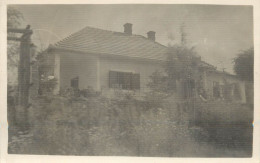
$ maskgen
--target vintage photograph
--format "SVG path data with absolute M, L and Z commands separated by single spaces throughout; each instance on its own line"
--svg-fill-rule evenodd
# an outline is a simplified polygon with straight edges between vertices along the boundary
M 200 157 L 213 158 L 219 157 L 252 158 L 253 138 L 254 94 L 254 63 L 253 6 L 244 5 L 146 4 L 80 4 L 54 5 L 33 4 L 29 5 L 7 5 L 7 79 L 8 154 L 87 156 L 123 156 L 146 157 Z

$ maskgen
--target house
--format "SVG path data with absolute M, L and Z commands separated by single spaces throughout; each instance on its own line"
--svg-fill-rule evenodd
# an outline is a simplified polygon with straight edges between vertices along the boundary
M 204 71 L 204 87 L 206 91 L 209 98 L 214 99 L 220 99 L 218 100 L 225 99 L 231 101 L 238 101 L 244 103 L 246 102 L 246 87 L 245 82 L 240 80 L 236 75 L 233 75 L 223 71 L 214 70 Z
M 46 70 L 57 79 L 57 85 L 53 93 L 57 94 L 69 88 L 84 89 L 91 88 L 103 94 L 109 94 L 116 89 L 131 91 L 132 90 L 140 94 L 150 90 L 147 86 L 147 84 L 152 73 L 158 70 L 162 70 L 162 64 L 166 61 L 168 48 L 167 47 L 156 42 L 155 32 L 151 31 L 147 32 L 147 37 L 136 35 L 132 33 L 132 24 L 126 23 L 124 26 L 124 32 L 117 32 L 88 27 L 85 28 L 71 35 L 55 44 L 50 46 L 46 51 L 46 61 L 41 68 Z M 213 95 L 215 85 L 222 85 L 222 81 L 223 77 L 215 77 L 223 74 L 217 72 L 214 66 L 202 61 L 199 58 L 199 68 L 198 70 L 201 77 L 189 82 L 181 81 L 178 82 L 180 88 L 179 92 L 188 92 L 193 89 L 188 87 L 193 82 L 194 88 L 198 81 L 201 80 L 203 84 L 203 88 Z M 225 80 L 239 83 L 240 81 L 233 77 L 228 77 Z
M 125 90 L 135 90 L 138 92 L 144 92 L 147 88 L 146 84 L 149 79 L 149 76 L 155 71 L 162 68 L 161 64 L 166 58 L 167 47 L 160 44 L 155 41 L 155 32 L 151 31 L 147 33 L 147 37 L 132 34 L 132 24 L 128 23 L 124 25 L 124 32 L 116 32 L 89 27 L 87 27 L 73 34 L 54 45 L 50 46 L 47 51 L 48 59 L 46 68 L 52 69 L 58 84 L 55 90 L 56 94 L 70 87 L 73 87 L 81 89 L 86 89 L 90 87 L 97 91 L 108 92 L 112 89 L 117 88 Z
M 201 61 L 199 57 L 197 60 L 196 66 L 192 67 L 190 71 L 190 76 L 176 80 L 177 92 L 181 97 L 185 99 L 194 97 L 201 97 L 203 101 L 212 100 L 228 100 L 234 102 L 234 101 L 239 102 L 245 103 L 246 101 L 245 82 L 242 81 L 235 75 L 230 74 L 226 72 L 217 70 L 217 68 L 203 61 Z

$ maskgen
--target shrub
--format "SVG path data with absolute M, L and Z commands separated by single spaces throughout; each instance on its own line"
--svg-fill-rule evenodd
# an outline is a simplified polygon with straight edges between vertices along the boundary
M 40 95 L 43 94 L 52 94 L 54 89 L 57 84 L 57 79 L 52 76 L 45 77 L 43 76 L 40 81 L 39 93 Z
M 80 90 L 80 95 L 82 95 L 84 97 L 95 97 L 100 95 L 100 92 L 95 91 L 94 88 L 89 86 L 87 89 Z
M 233 110 L 237 110 L 238 104 L 232 106 L 224 103 L 215 108 L 210 108 L 216 104 L 210 102 L 206 103 L 190 101 L 185 101 L 181 102 L 174 94 L 161 99 L 157 104 L 155 96 L 148 97 L 142 100 L 134 98 L 133 96 L 124 96 L 119 99 L 117 98 L 111 99 L 101 96 L 89 98 L 50 96 L 51 100 L 47 102 L 46 99 L 39 98 L 33 104 L 31 108 L 30 115 L 32 139 L 32 145 L 28 144 L 21 145 L 19 149 L 37 154 L 53 154 L 76 155 L 105 155 L 136 156 L 190 156 L 195 153 L 201 156 L 208 152 L 204 149 L 203 142 L 209 141 L 209 138 L 214 138 L 214 140 L 218 140 L 214 134 L 223 138 L 233 135 L 226 129 L 219 129 L 215 132 L 212 131 L 211 126 L 198 126 L 194 129 L 190 129 L 190 121 L 195 117 L 205 122 L 210 122 L 210 120 L 215 123 L 223 121 L 232 115 Z M 247 116 L 250 116 L 241 111 L 233 117 L 234 122 Z M 227 111 L 227 107 L 231 107 L 232 112 Z M 204 150 L 204 153 L 199 153 L 198 150 Z M 242 139 L 235 140 L 244 140 L 244 135 Z M 224 134 L 221 134 L 222 130 Z

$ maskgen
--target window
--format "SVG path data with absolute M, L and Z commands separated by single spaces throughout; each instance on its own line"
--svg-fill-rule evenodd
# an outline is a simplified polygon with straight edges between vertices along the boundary
M 79 87 L 79 77 L 74 77 L 76 78 L 71 79 L 71 87 L 75 89 L 78 89 Z
M 109 74 L 109 87 L 112 88 L 118 88 L 126 90 L 131 90 L 140 89 L 140 74 L 137 74 L 129 72 L 124 72 L 110 71 Z

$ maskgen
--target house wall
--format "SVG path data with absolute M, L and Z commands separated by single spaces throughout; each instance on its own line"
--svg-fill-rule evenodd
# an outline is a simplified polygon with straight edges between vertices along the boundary
M 79 76 L 79 89 L 85 89 L 91 87 L 98 91 L 102 91 L 103 94 L 112 93 L 114 89 L 109 88 L 109 71 L 131 72 L 140 74 L 140 90 L 134 92 L 141 93 L 148 91 L 147 83 L 148 83 L 153 72 L 157 70 L 163 71 L 162 62 L 140 59 L 127 58 L 116 56 L 103 56 L 88 54 L 84 54 L 64 52 L 57 52 L 53 54 L 54 58 L 54 74 L 58 81 L 58 85 L 56 90 L 55 88 L 56 93 L 60 91 L 71 87 L 71 79 Z M 240 88 L 241 97 L 241 101 L 244 102 L 246 101 L 245 94 L 245 83 L 244 83 L 235 77 L 222 73 L 210 72 L 206 72 L 202 75 L 203 77 L 203 84 L 206 91 L 209 96 L 213 97 L 213 82 L 219 82 L 220 85 L 230 84 L 234 83 L 238 83 Z
M 98 89 L 97 75 L 98 68 L 97 70 L 98 62 L 98 57 L 90 54 L 86 54 L 68 53 L 61 53 L 60 56 L 60 89 L 63 90 L 71 87 L 71 79 L 72 79 L 78 76 L 79 78 L 79 89 L 85 89 L 89 87 L 91 87 L 95 89 Z
M 102 93 L 110 90 L 111 92 L 111 89 L 109 89 L 109 71 L 131 72 L 132 72 L 141 74 L 140 75 L 140 93 L 144 92 L 148 90 L 147 83 L 149 82 L 151 74 L 157 70 L 163 69 L 162 68 L 162 63 L 153 61 L 136 59 L 123 58 L 115 57 L 106 57 L 102 56 L 104 57 L 100 57 L 100 63 L 99 61 L 100 67 L 100 84 L 102 91 Z
M 157 61 L 144 60 L 127 58 L 123 58 L 111 56 L 104 56 L 100 57 L 99 55 L 73 53 L 56 51 L 52 53 L 54 60 L 54 75 L 58 82 L 57 88 L 53 91 L 57 94 L 61 91 L 71 87 L 71 79 L 72 79 L 78 76 L 79 78 L 79 89 L 85 89 L 91 87 L 98 91 L 103 91 L 101 92 L 105 94 L 114 90 L 109 88 L 109 70 L 124 72 L 132 72 L 140 74 L 140 89 L 139 93 L 144 92 L 148 90 L 147 86 L 146 86 L 149 81 L 151 74 L 157 70 L 162 69 L 162 64 Z
M 222 73 L 209 72 L 205 72 L 207 73 L 204 76 L 204 82 L 205 80 L 204 87 L 205 89 L 212 98 L 213 94 L 213 82 L 219 82 L 220 85 L 231 84 L 237 84 L 239 85 L 241 101 L 244 102 L 246 101 L 245 96 L 245 83 L 237 78 L 233 76 Z

